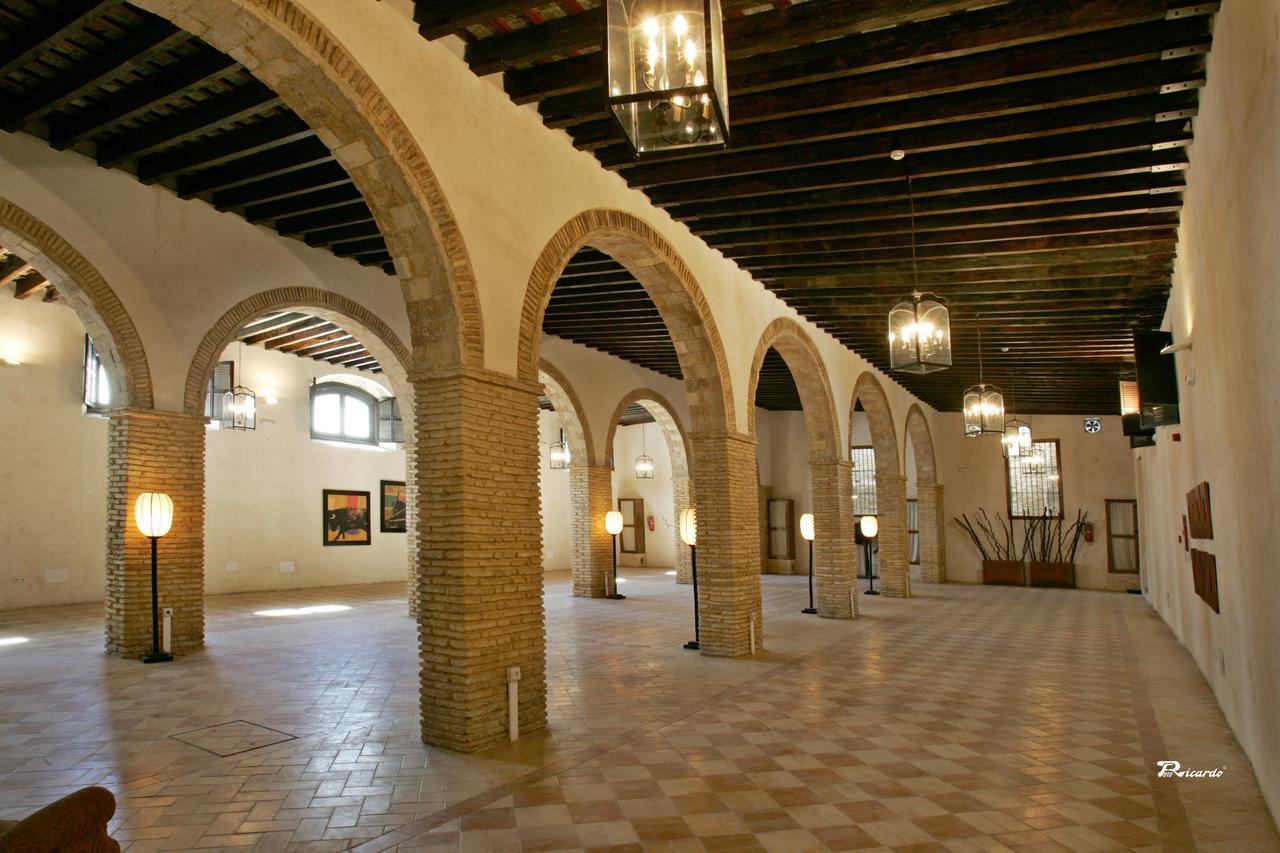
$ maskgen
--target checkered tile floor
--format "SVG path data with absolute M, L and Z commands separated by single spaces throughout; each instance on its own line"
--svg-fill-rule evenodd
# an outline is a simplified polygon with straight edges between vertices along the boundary
M 102 657 L 98 607 L 0 612 L 0 637 L 22 632 L 33 642 L 0 651 L 0 817 L 16 817 L 83 784 L 104 783 L 121 799 L 113 833 L 130 851 L 208 849 L 529 851 L 590 849 L 649 850 L 1280 850 L 1280 843 L 1252 775 L 1194 665 L 1143 601 L 1121 594 L 925 585 L 914 601 L 863 598 L 863 617 L 854 624 L 802 616 L 804 578 L 764 577 L 769 651 L 749 660 L 711 660 L 679 648 L 690 629 L 689 591 L 658 571 L 630 575 L 626 603 L 572 599 L 562 576 L 547 585 L 550 729 L 479 757 L 424 748 L 416 737 L 416 641 L 396 585 L 209 598 L 209 649 L 173 664 L 151 667 Z M 1166 757 L 1190 767 L 1226 767 L 1220 779 L 1156 780 L 1153 763 Z M 289 618 L 255 617 L 254 611 L 319 603 L 345 603 L 351 611 Z M 212 743 L 250 750 L 220 758 L 170 736 L 211 727 Z M 250 723 L 299 737 L 261 748 Z

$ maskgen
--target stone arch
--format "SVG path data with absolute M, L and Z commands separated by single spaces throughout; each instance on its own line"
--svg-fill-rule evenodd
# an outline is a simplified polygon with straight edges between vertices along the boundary
M 919 404 L 912 403 L 905 420 L 903 441 L 905 470 L 905 449 L 909 438 L 916 471 L 917 513 L 917 525 L 919 530 L 921 579 L 925 582 L 940 583 L 946 580 L 944 511 L 943 490 L 937 481 L 936 458 L 930 427 Z
M 724 350 L 709 306 L 692 274 L 670 243 L 649 225 L 628 212 L 616 210 L 594 209 L 579 213 L 559 229 L 544 248 L 531 273 L 524 300 L 518 348 L 517 376 L 530 381 L 536 376 L 542 322 L 551 294 L 566 265 L 579 250 L 589 245 L 618 261 L 641 283 L 659 311 L 674 342 L 685 381 L 693 430 L 712 432 L 736 432 L 730 375 Z
M 421 147 L 381 91 L 349 52 L 300 4 L 286 0 L 139 0 L 139 5 L 195 35 L 242 63 L 258 80 L 270 88 L 313 129 L 347 172 L 368 204 L 394 262 L 409 313 L 413 349 L 419 365 L 427 369 L 483 367 L 483 326 L 473 270 L 457 223 Z
M 859 376 L 853 389 L 849 417 L 851 428 L 857 403 L 861 402 L 868 418 L 875 459 L 877 511 L 879 524 L 878 547 L 882 593 L 888 596 L 910 597 L 909 555 L 906 512 L 905 478 L 903 474 L 894 419 L 887 395 L 878 379 L 868 369 Z
M 838 460 L 843 457 L 839 440 L 840 432 L 834 397 L 824 362 L 813 341 L 800 325 L 790 318 L 781 317 L 774 320 L 762 333 L 755 352 L 749 377 L 746 401 L 748 408 L 748 428 L 751 435 L 755 436 L 755 395 L 763 362 L 769 349 L 776 349 L 786 363 L 797 385 L 804 410 L 811 460 Z
M 613 468 L 612 449 L 619 422 L 627 408 L 633 404 L 641 404 L 654 419 L 662 432 L 672 467 L 673 511 L 677 520 L 683 511 L 693 505 L 693 482 L 690 472 L 690 454 L 685 431 L 675 410 L 666 398 L 652 389 L 642 388 L 629 392 L 617 404 L 610 419 L 604 449 L 608 457 L 610 468 Z M 678 525 L 672 532 L 676 538 L 675 565 L 677 583 L 692 584 L 692 565 L 689 551 L 679 542 Z
M 387 324 L 362 305 L 331 291 L 307 287 L 285 287 L 259 293 L 245 299 L 233 306 L 216 321 L 198 345 L 188 371 L 184 394 L 184 412 L 191 416 L 201 416 L 210 378 L 219 356 L 236 338 L 236 332 L 249 322 L 265 314 L 295 309 L 332 321 L 361 341 L 378 360 L 397 397 L 402 402 L 406 421 L 411 421 L 413 400 L 407 377 L 412 357 L 407 347 Z
M 747 388 L 748 423 L 751 434 L 755 435 L 755 395 L 762 366 L 768 351 L 774 348 L 783 359 L 796 384 L 801 401 L 809 446 L 811 488 L 816 535 L 813 544 L 815 606 L 820 616 L 831 618 L 852 618 L 857 616 L 856 574 L 856 556 L 852 513 L 852 467 L 840 445 L 840 431 L 834 396 L 824 362 L 812 339 L 800 325 L 790 318 L 780 316 L 767 326 L 761 335 L 753 360 Z
M 569 444 L 571 464 L 595 465 L 594 447 L 588 422 L 585 417 L 585 410 L 572 386 L 562 372 L 544 359 L 539 362 L 539 378 L 545 394 L 551 401 Z
M 76 314 L 92 339 L 107 370 L 116 406 L 151 410 L 154 404 L 151 376 L 142 340 L 128 312 L 103 277 L 89 261 L 45 223 L 24 209 L 0 197 L 0 244 L 11 249 L 44 275 Z

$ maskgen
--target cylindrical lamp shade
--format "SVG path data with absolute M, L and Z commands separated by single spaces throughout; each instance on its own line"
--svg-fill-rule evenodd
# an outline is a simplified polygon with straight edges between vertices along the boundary
M 679 530 L 682 541 L 687 545 L 692 546 L 696 546 L 697 542 L 697 523 L 696 510 L 691 507 L 682 512 L 679 519 Z
M 800 518 L 800 531 L 802 538 L 808 541 L 814 540 L 815 536 L 814 516 L 810 513 L 803 513 Z
M 944 301 L 932 294 L 916 293 L 900 302 L 891 309 L 889 316 L 890 365 L 892 370 L 920 374 L 926 374 L 950 368 L 952 363 L 949 311 Z
M 876 516 L 872 515 L 865 515 L 861 517 L 859 524 L 860 526 L 860 531 L 865 538 L 870 539 L 875 537 L 878 533 L 878 520 Z
M 166 493 L 148 492 L 139 495 L 135 503 L 135 522 L 138 529 L 143 535 L 152 538 L 163 537 L 171 530 L 174 512 L 174 505 L 172 500 Z
M 623 516 L 621 512 L 615 510 L 607 512 L 605 516 L 605 529 L 611 535 L 617 535 L 623 530 Z
M 998 387 L 983 383 L 966 389 L 963 399 L 964 432 L 967 437 L 975 437 L 985 434 L 1004 435 L 1005 411 L 1002 392 Z

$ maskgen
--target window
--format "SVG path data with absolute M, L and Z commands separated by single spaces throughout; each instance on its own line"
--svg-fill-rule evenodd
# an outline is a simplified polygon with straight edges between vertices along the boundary
M 210 378 L 206 396 L 204 412 L 205 416 L 217 424 L 221 421 L 223 404 L 223 395 L 234 387 L 234 362 L 230 361 L 217 362 Z
M 855 446 L 850 449 L 853 468 L 853 488 L 854 514 L 857 516 L 877 514 L 875 461 L 873 448 L 869 446 Z
M 1137 509 L 1137 500 L 1128 500 L 1106 499 L 1108 559 L 1108 570 L 1113 573 L 1137 573 L 1139 569 L 1139 547 Z
M 645 554 L 645 535 L 644 504 L 643 499 L 620 499 L 618 501 L 618 509 L 623 517 L 623 528 L 620 535 L 619 543 L 621 552 L 627 554 Z
M 789 499 L 770 499 L 767 503 L 768 543 L 768 559 L 791 560 L 795 558 L 795 539 L 794 502 Z
M 920 535 L 918 515 L 918 499 L 907 499 L 907 520 L 909 540 L 909 564 L 920 565 Z
M 1060 468 L 1058 439 L 1034 440 L 1030 451 L 1006 458 L 1006 475 L 1009 518 L 1035 518 L 1046 516 L 1061 518 L 1063 514 L 1062 486 Z
M 390 443 L 403 444 L 405 440 L 403 422 L 396 398 L 389 397 L 377 401 L 378 434 L 378 442 L 383 443 Z
M 85 335 L 83 390 L 83 401 L 86 413 L 102 413 L 110 406 L 111 400 L 110 384 L 106 369 L 90 337 Z
M 353 386 L 334 382 L 314 384 L 311 391 L 311 434 L 313 438 L 336 441 L 376 445 L 378 441 L 375 418 L 378 402 L 373 396 Z

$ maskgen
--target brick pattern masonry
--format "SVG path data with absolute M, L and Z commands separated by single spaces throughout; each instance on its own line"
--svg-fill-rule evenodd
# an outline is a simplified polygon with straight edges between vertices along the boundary
M 613 508 L 612 481 L 613 469 L 603 466 L 570 465 L 571 557 L 572 587 L 574 596 L 599 598 L 607 594 L 606 584 L 611 582 L 613 538 L 605 528 L 604 515 Z

